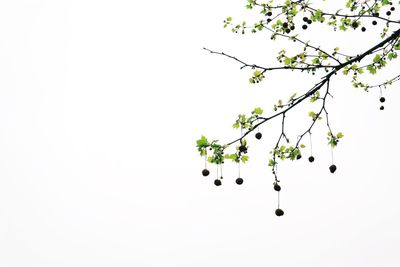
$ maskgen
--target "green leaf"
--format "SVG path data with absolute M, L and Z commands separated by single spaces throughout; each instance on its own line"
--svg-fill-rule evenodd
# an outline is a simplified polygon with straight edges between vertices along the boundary
M 258 107 L 254 109 L 252 113 L 259 115 L 261 115 L 263 113 L 263 109 L 262 109 L 259 107 Z
M 375 65 L 370 64 L 372 65 L 368 65 L 367 68 L 367 70 L 372 74 L 376 74 L 376 72 L 377 72 L 375 67 L 373 66 Z
M 373 60 L 374 63 L 379 63 L 381 59 L 381 55 L 377 54 L 377 56 L 376 54 Z
M 197 145 L 197 147 L 201 148 L 204 147 L 208 147 L 209 145 L 209 143 L 207 139 L 203 134 L 200 139 L 196 141 Z

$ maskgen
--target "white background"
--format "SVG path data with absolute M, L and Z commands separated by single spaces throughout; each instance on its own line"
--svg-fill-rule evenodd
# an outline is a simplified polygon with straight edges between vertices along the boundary
M 250 136 L 250 163 L 242 168 L 243 186 L 236 186 L 237 167 L 233 164 L 225 164 L 223 187 L 214 187 L 215 168 L 207 179 L 201 176 L 203 161 L 196 151 L 195 142 L 202 134 L 226 142 L 240 135 L 230 127 L 238 114 L 251 111 L 256 106 L 264 107 L 267 116 L 278 99 L 286 99 L 293 92 L 304 92 L 321 77 L 287 72 L 269 73 L 262 84 L 250 86 L 248 80 L 252 70 L 239 70 L 240 65 L 228 59 L 205 52 L 203 46 L 235 55 L 246 61 L 267 66 L 275 65 L 276 52 L 283 48 L 294 53 L 303 48 L 296 44 L 270 41 L 267 33 L 246 36 L 234 35 L 222 27 L 222 20 L 229 15 L 255 22 L 257 14 L 244 10 L 245 0 L 198 1 L 73 1 L 0 1 L 0 266 L 105 266 L 238 267 L 253 266 L 399 266 L 400 222 L 398 117 L 400 96 L 398 83 L 385 91 L 385 111 L 379 111 L 379 91 L 368 93 L 352 88 L 347 78 L 337 76 L 332 82 L 333 99 L 328 100 L 332 127 L 346 135 L 335 151 L 335 163 L 339 168 L 333 176 L 329 171 L 330 154 L 323 122 L 316 126 L 313 139 L 315 163 L 307 163 L 307 148 L 303 160 L 280 164 L 279 174 L 282 184 L 282 207 L 286 214 L 279 218 L 274 215 L 276 195 L 272 188 L 273 178 L 267 165 L 268 152 L 279 135 L 279 120 L 262 127 L 263 139 L 259 141 Z M 370 47 L 378 38 L 378 29 L 368 25 L 366 33 L 354 32 L 335 34 L 314 24 L 304 37 L 329 48 L 341 46 L 343 52 L 358 53 Z M 288 117 L 288 134 L 293 139 L 308 127 L 307 111 L 318 109 L 318 103 L 294 110 Z M 393 74 L 400 64 L 393 63 L 392 69 L 371 80 L 376 83 Z

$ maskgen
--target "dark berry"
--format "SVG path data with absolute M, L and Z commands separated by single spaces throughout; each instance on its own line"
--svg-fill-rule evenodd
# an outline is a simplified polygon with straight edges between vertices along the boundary
M 384 103 L 385 101 L 385 97 L 381 97 L 380 100 L 381 103 Z
M 308 17 L 303 17 L 303 21 L 306 22 L 309 20 Z
M 268 16 L 272 16 L 272 12 L 271 11 L 267 12 L 266 16 L 267 15 Z
M 366 30 L 365 26 L 364 28 L 363 26 L 361 29 L 362 32 L 365 32 Z
M 296 156 L 297 160 L 298 160 L 302 158 L 301 154 L 299 154 Z
M 372 23 L 373 25 L 377 25 L 377 21 L 374 20 Z
M 221 180 L 217 179 L 214 181 L 214 184 L 217 186 L 221 186 L 222 184 Z
M 392 15 L 391 14 L 391 11 L 387 11 L 386 14 L 388 16 Z
M 243 184 L 243 179 L 241 178 L 237 178 L 236 180 L 236 184 L 240 185 Z
M 291 31 L 291 30 L 287 28 L 285 31 L 288 35 Z
M 308 27 L 308 26 L 304 24 L 302 27 L 302 29 L 306 30 Z
M 312 20 L 308 20 L 307 22 L 308 24 L 312 24 Z
M 259 132 L 258 133 L 257 132 L 255 136 L 257 139 L 261 139 L 262 138 L 262 134 Z
M 202 170 L 202 175 L 204 176 L 208 176 L 210 174 L 209 170 L 205 169 Z
M 295 26 L 293 25 L 289 28 L 292 30 L 296 29 L 295 28 Z
M 288 28 L 288 24 L 289 23 L 285 22 L 282 24 L 283 28 Z
M 380 110 L 384 110 L 384 106 L 382 106 L 381 105 Z
M 277 208 L 275 212 L 276 216 L 283 216 L 284 214 L 283 210 L 278 208 L 278 210 Z
M 281 188 L 279 184 L 274 184 L 274 190 L 279 192 L 280 190 L 281 192 Z
M 240 147 L 239 145 L 239 151 L 241 152 L 245 152 L 243 153 L 247 152 L 247 147 L 243 145 L 241 145 Z
M 391 11 L 395 11 L 395 7 L 391 7 L 390 11 L 391 9 Z
M 335 172 L 337 168 L 336 165 L 334 165 L 334 164 L 330 166 L 329 169 L 331 173 L 334 173 Z
M 310 163 L 314 162 L 315 158 L 312 156 L 309 157 L 309 162 L 312 162 Z
M 352 26 L 354 29 L 358 27 L 358 24 L 355 20 L 352 24 Z

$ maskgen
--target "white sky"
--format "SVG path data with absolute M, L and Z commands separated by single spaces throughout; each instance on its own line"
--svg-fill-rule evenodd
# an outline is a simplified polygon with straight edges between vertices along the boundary
M 230 128 L 238 113 L 248 112 L 260 105 L 270 114 L 272 105 L 280 98 L 286 99 L 293 91 L 302 92 L 320 78 L 278 71 L 270 74 L 262 84 L 253 87 L 248 84 L 249 70 L 239 70 L 239 65 L 225 58 L 209 54 L 202 50 L 203 46 L 235 55 L 251 62 L 271 66 L 283 42 L 270 43 L 268 35 L 237 36 L 222 28 L 222 21 L 226 16 L 245 17 L 253 14 L 243 9 L 243 0 L 197 1 L 74 1 L 0 1 L 0 266 L 108 266 L 167 267 L 356 266 L 399 266 L 400 230 L 398 145 L 399 84 L 384 92 L 387 101 L 384 112 L 379 111 L 379 92 L 365 93 L 352 88 L 345 78 L 336 77 L 332 82 L 333 99 L 328 102 L 332 127 L 346 135 L 335 151 L 336 174 L 329 174 L 330 150 L 326 144 L 324 121 L 315 128 L 313 140 L 315 163 L 311 165 L 305 160 L 281 164 L 279 172 L 282 183 L 282 207 L 286 214 L 279 218 L 274 215 L 276 195 L 272 188 L 273 178 L 266 164 L 268 152 L 278 136 L 278 122 L 262 127 L 264 138 L 260 141 L 250 138 L 250 163 L 241 170 L 245 181 L 240 187 L 234 183 L 237 173 L 236 165 L 226 164 L 223 187 L 213 186 L 215 169 L 207 179 L 201 176 L 203 161 L 197 154 L 194 142 L 202 134 L 228 142 L 239 134 Z M 305 37 L 330 47 L 341 46 L 343 51 L 356 52 L 369 47 L 379 33 L 368 26 L 368 34 L 356 33 L 333 35 L 315 26 Z M 314 107 L 308 106 L 289 117 L 289 134 L 293 139 L 308 126 L 307 112 Z M 290 43 L 286 50 L 302 49 Z

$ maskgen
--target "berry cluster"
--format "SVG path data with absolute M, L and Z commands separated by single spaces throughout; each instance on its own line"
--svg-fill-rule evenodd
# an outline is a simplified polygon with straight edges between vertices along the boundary
M 303 17 L 303 22 L 306 22 L 302 25 L 302 29 L 305 30 L 309 27 L 308 26 L 307 24 L 310 24 L 308 25 L 312 24 L 312 20 L 307 17 Z
M 383 102 L 384 103 L 386 101 L 385 97 L 380 97 L 379 101 L 382 103 L 381 107 L 380 105 L 380 110 L 384 110 Z

